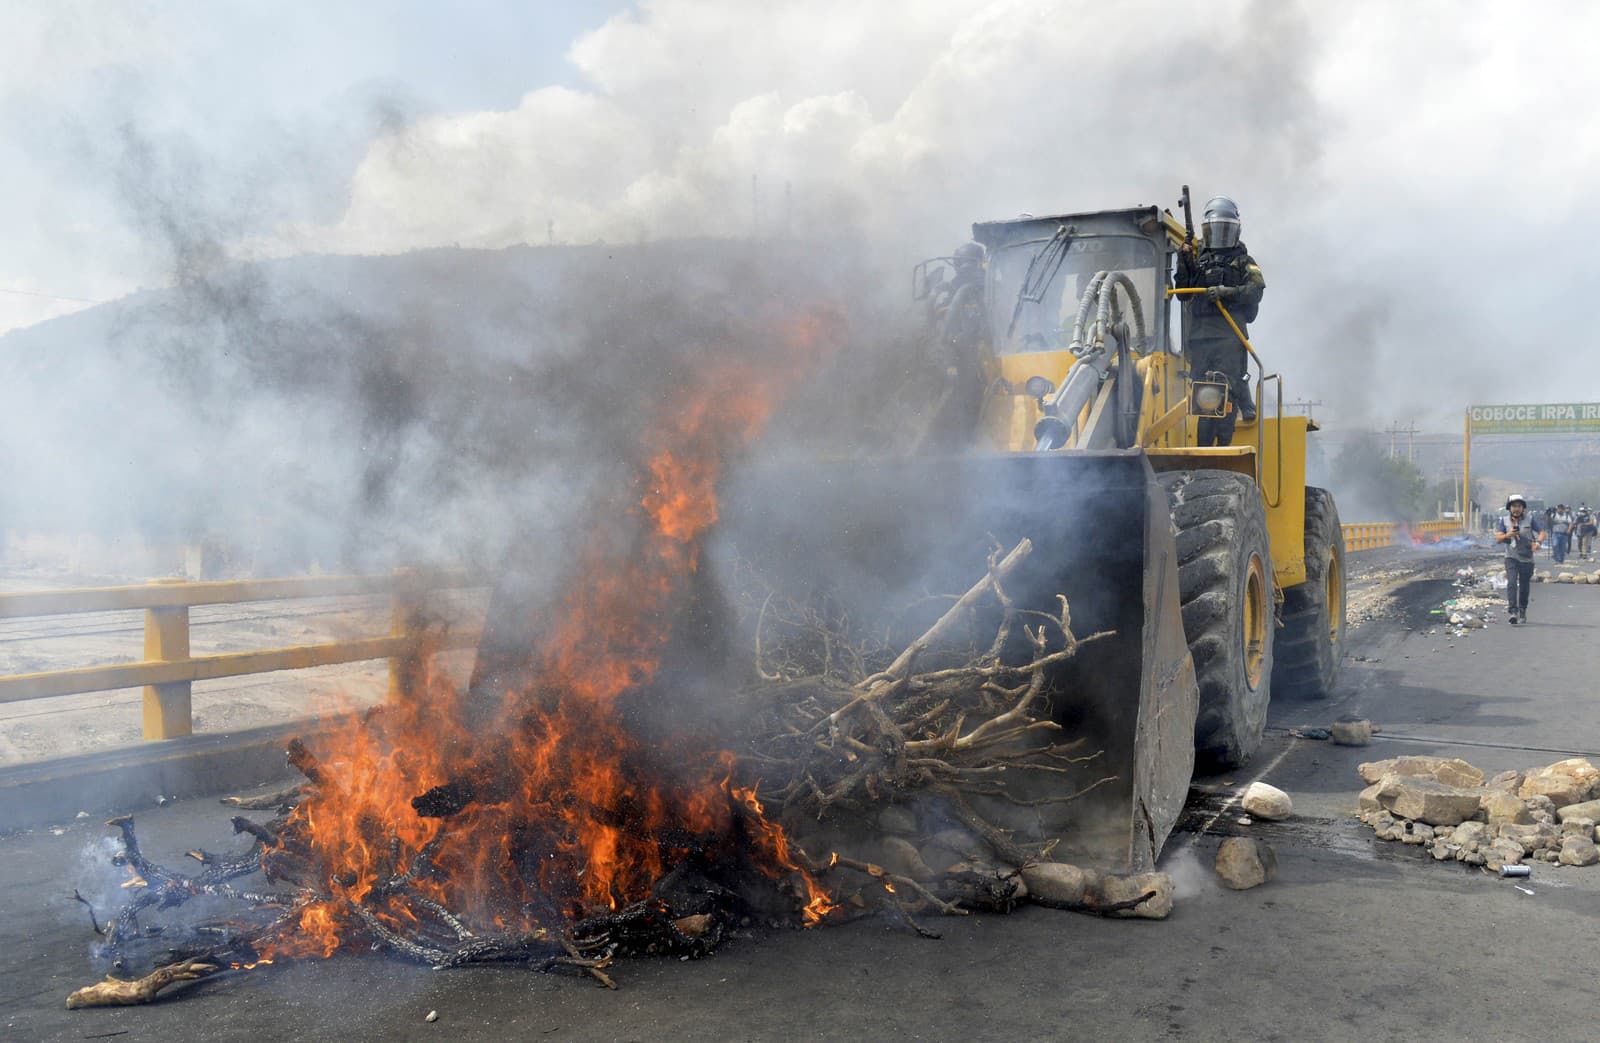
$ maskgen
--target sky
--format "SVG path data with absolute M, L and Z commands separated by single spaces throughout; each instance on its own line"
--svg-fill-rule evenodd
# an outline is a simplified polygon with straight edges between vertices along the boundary
M 433 246 L 612 241 L 789 230 L 864 236 L 897 273 L 964 240 L 973 219 L 1174 202 L 1181 183 L 1239 200 L 1247 241 L 1269 284 L 1252 339 L 1287 380 L 1287 399 L 1318 401 L 1317 417 L 1350 426 L 1406 424 L 1451 431 L 1468 403 L 1600 401 L 1600 366 L 1588 364 L 1591 184 L 1600 183 L 1600 74 L 1587 49 L 1600 32 L 1600 6 L 1582 3 L 1220 1 L 1206 5 L 949 0 L 642 0 L 636 3 L 265 2 L 0 0 L 0 331 L 173 282 L 185 266 L 313 253 L 396 253 Z M 170 232 L 174 222 L 203 225 L 222 256 L 189 257 Z

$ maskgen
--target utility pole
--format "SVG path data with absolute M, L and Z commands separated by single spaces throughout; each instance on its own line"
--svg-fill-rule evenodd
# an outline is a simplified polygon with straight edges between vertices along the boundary
M 1397 454 L 1397 447 L 1396 438 L 1400 433 L 1408 436 L 1408 462 L 1415 463 L 1414 439 L 1419 430 L 1412 421 L 1405 427 L 1401 427 L 1397 421 L 1386 429 L 1391 439 L 1389 455 L 1393 459 Z
M 1289 403 L 1289 407 L 1297 410 L 1303 413 L 1308 419 L 1314 422 L 1313 408 L 1324 403 L 1320 400 L 1310 400 L 1298 399 L 1293 402 Z

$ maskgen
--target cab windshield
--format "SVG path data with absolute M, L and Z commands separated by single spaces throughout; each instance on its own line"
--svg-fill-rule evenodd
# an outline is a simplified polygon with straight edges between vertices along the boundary
M 1158 252 L 1148 239 L 1135 235 L 1104 235 L 1068 236 L 1064 233 L 1000 247 L 990 257 L 992 343 L 998 355 L 1066 349 L 1069 344 L 1080 298 L 1095 274 L 1104 270 L 1125 272 L 1138 289 L 1146 329 L 1154 331 L 1157 287 L 1165 282 L 1157 279 Z

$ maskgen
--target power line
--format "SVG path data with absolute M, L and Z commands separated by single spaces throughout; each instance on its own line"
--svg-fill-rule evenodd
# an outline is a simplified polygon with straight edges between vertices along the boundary
M 0 287 L 0 293 L 4 293 L 56 300 L 92 304 L 101 304 L 106 301 L 77 297 Z

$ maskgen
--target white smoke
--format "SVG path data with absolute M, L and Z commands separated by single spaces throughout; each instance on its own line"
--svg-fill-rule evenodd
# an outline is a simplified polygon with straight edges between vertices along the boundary
M 1466 400 L 1600 397 L 1600 376 L 1573 373 L 1581 387 L 1553 386 L 1546 368 L 1505 361 L 1496 349 L 1571 336 L 1587 276 L 1571 232 L 1600 159 L 1600 124 L 1570 103 L 1598 86 L 1582 48 L 1600 26 L 1600 10 L 1584 4 L 1546 4 L 1534 14 L 1486 4 L 1340 5 L 1233 2 L 1186 10 L 1163 3 L 1084 4 L 1021 0 L 876 4 L 663 0 L 614 17 L 570 48 L 589 88 L 534 89 L 515 110 L 430 117 L 378 138 L 356 169 L 349 208 L 336 221 L 285 229 L 283 249 L 396 251 L 443 243 L 582 242 L 839 228 L 863 233 L 899 264 L 951 248 L 974 219 L 1174 201 L 1179 182 L 1241 200 L 1248 240 L 1270 284 L 1255 337 L 1290 377 L 1287 398 L 1315 398 L 1344 423 L 1418 416 L 1444 424 Z
M 1556 1 L 1525 10 L 1483 0 L 1325 5 L 1287 0 L 1227 0 L 1197 8 L 1144 0 L 1122 3 L 942 0 L 864 4 L 840 0 L 655 0 L 627 8 L 571 42 L 566 71 L 532 65 L 517 104 L 468 112 L 428 101 L 452 92 L 438 70 L 390 88 L 408 104 L 383 105 L 369 92 L 325 99 L 327 109 L 378 107 L 307 129 L 308 113 L 273 108 L 270 83 L 240 82 L 238 94 L 206 97 L 192 69 L 236 62 L 250 74 L 290 76 L 260 37 L 276 21 L 295 42 L 320 38 L 323 59 L 356 61 L 385 46 L 385 36 L 288 10 L 187 11 L 159 2 L 128 10 L 78 2 L 22 9 L 0 78 L 0 127 L 20 130 L 21 162 L 0 168 L 0 209 L 19 247 L 0 267 L 4 286 L 94 298 L 170 280 L 170 259 L 140 220 L 117 215 L 104 190 L 120 153 L 81 145 L 71 120 L 132 121 L 145 136 L 185 134 L 232 221 L 222 243 L 234 257 L 402 251 L 432 246 L 618 242 L 696 235 L 863 233 L 901 281 L 907 264 L 961 242 L 974 218 L 1172 202 L 1181 183 L 1241 201 L 1247 242 L 1267 273 L 1268 290 L 1254 338 L 1288 379 L 1288 397 L 1320 399 L 1318 415 L 1346 425 L 1412 419 L 1450 429 L 1467 402 L 1600 399 L 1600 372 L 1568 362 L 1587 327 L 1587 189 L 1600 171 L 1600 122 L 1574 100 L 1595 95 L 1600 73 L 1584 49 L 1600 28 L 1600 7 Z M 0 329 L 76 306 L 13 294 L 1 302 Z M 447 73 L 463 83 L 503 75 L 460 63 Z
M 657 3 L 615 18 L 574 44 L 570 55 L 594 87 L 534 89 L 515 110 L 429 117 L 375 140 L 353 177 L 350 208 L 334 223 L 295 229 L 294 247 L 391 252 L 451 242 L 483 246 L 544 241 L 552 222 L 558 239 L 579 242 L 781 231 L 786 222 L 813 231 L 831 224 L 932 248 L 953 246 L 973 219 L 1055 209 L 1167 201 L 1181 177 L 1228 174 L 1230 191 L 1263 196 L 1317 157 L 1307 87 L 1298 71 L 1306 33 L 1301 14 L 1280 5 L 1233 5 L 1205 19 L 1216 32 L 1197 42 L 1194 25 L 1162 4 L 1084 5 L 1010 0 L 986 5 L 936 2 L 916 5 Z M 1221 105 L 1231 114 L 1206 132 L 1197 132 L 1207 110 Z M 1197 62 L 1187 67 L 1177 61 L 1192 46 Z

